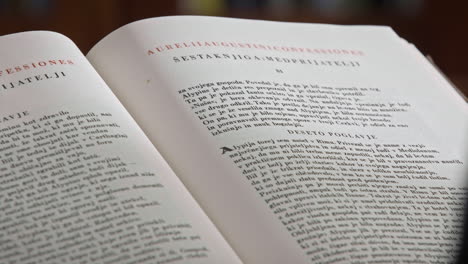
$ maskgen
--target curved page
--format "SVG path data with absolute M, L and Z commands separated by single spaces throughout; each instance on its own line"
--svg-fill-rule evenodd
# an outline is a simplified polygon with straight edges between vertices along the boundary
M 392 30 L 388 27 L 316 25 L 201 17 L 165 17 L 140 21 L 124 27 L 111 34 L 93 48 L 88 57 L 233 247 L 247 263 L 366 263 L 399 261 L 404 262 L 449 262 L 456 255 L 464 195 L 464 174 L 466 170 L 467 105 L 432 71 L 422 64 Z
M 240 263 L 236 256 L 138 126 L 74 44 L 62 35 L 50 32 L 30 32 L 0 37 L 0 263 Z

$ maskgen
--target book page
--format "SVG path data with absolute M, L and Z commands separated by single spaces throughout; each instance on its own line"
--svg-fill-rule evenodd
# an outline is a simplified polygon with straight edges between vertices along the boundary
M 387 27 L 314 25 L 231 19 L 195 17 L 166 17 L 140 21 L 126 26 L 109 35 L 88 53 L 89 59 L 107 82 L 236 251 L 246 263 L 387 263 L 450 262 L 457 252 L 462 223 L 466 165 L 467 107 L 461 98 L 441 80 L 440 76 L 422 64 L 393 31 Z
M 237 257 L 144 134 L 76 46 L 68 39 L 60 34 L 49 32 L 29 32 L 0 37 L 0 263 L 240 263 Z

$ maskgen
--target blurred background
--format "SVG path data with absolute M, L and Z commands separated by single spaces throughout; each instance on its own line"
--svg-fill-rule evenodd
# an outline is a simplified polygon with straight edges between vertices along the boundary
M 345 24 L 357 24 L 390 25 L 400 36 L 415 44 L 425 55 L 430 55 L 438 66 L 467 96 L 468 93 L 468 1 L 404 0 L 209 0 L 175 0 L 171 1 L 157 0 L 140 0 L 136 1 L 126 0 L 81 0 L 77 1 L 65 0 L 0 0 L 0 35 L 32 30 L 49 30 L 59 32 L 68 36 L 86 53 L 96 42 L 115 29 L 132 21 L 150 17 L 173 15 L 207 15 L 298 22 Z

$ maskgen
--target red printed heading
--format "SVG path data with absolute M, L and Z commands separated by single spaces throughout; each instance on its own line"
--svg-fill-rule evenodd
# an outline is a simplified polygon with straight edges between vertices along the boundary
M 301 53 L 321 55 L 340 55 L 363 56 L 365 55 L 363 51 L 354 49 L 332 48 L 318 48 L 304 47 L 282 46 L 266 44 L 225 41 L 190 41 L 188 42 L 184 42 L 159 45 L 147 50 L 147 54 L 148 56 L 173 50 L 192 48 L 209 48 L 218 47 L 240 49 L 247 49 L 271 51 L 293 53 Z
M 68 59 L 52 59 L 48 60 L 44 60 L 33 62 L 27 63 L 20 65 L 12 66 L 4 69 L 0 69 L 0 77 L 11 75 L 15 74 L 16 73 L 27 71 L 40 68 L 51 67 L 61 65 L 73 65 L 75 64 L 72 60 Z

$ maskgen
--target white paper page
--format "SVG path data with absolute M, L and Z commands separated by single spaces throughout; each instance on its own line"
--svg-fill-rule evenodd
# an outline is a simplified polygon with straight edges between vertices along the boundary
M 187 17 L 167 17 L 140 21 L 124 27 L 111 34 L 93 48 L 87 57 L 100 73 L 235 249 L 247 263 L 318 263 L 322 261 L 363 261 L 400 259 L 410 261 L 440 260 L 449 262 L 456 249 L 456 229 L 460 224 L 460 210 L 466 166 L 467 109 L 465 104 L 415 60 L 391 29 L 371 26 L 354 27 L 298 24 L 215 18 Z
M 453 88 L 454 91 L 466 102 L 468 102 L 468 100 L 465 94 L 457 87 L 455 85 L 445 74 L 432 60 L 432 59 L 427 57 L 423 54 L 420 51 L 414 44 L 406 42 L 408 44 L 410 51 L 412 51 L 414 58 L 427 68 L 429 73 L 439 75 L 442 85 L 444 85 Z
M 9 263 L 240 263 L 236 256 L 141 130 L 79 50 L 70 40 L 60 34 L 49 32 L 28 32 L 0 37 L 0 263 Z

